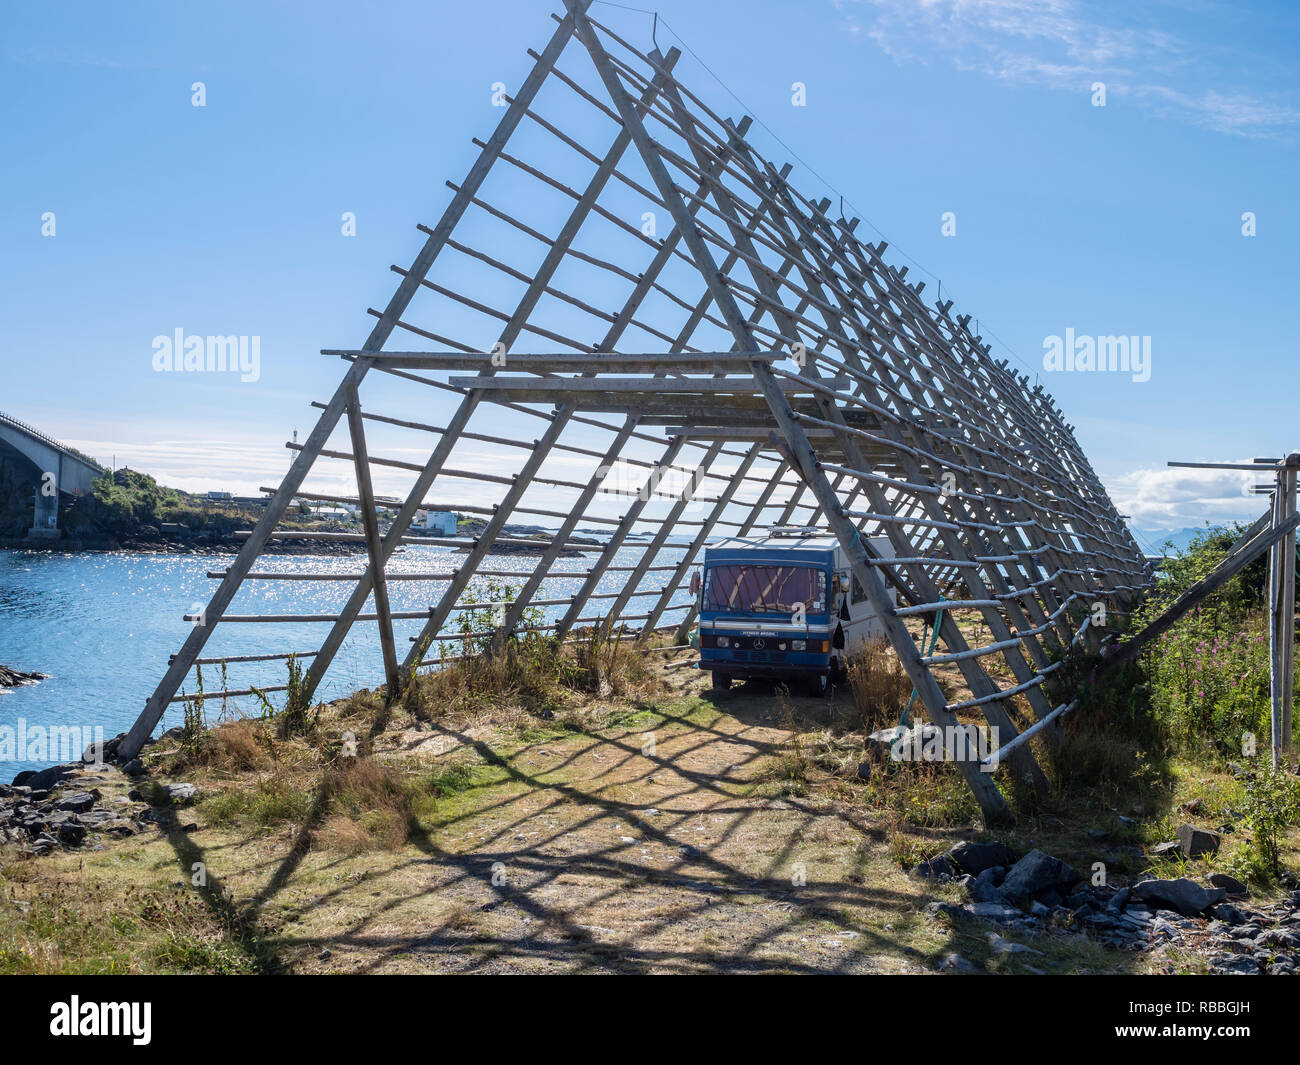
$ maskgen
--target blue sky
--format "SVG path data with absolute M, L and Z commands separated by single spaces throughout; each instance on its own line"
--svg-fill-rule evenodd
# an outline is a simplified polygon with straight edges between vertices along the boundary
M 722 114 L 747 113 L 696 59 L 702 60 L 766 127 L 751 138 L 771 159 L 797 162 L 793 180 L 810 195 L 845 196 L 845 214 L 860 214 L 948 295 L 1057 397 L 1100 475 L 1140 529 L 1173 528 L 1256 513 L 1237 476 L 1166 471 L 1166 459 L 1240 459 L 1298 448 L 1294 314 L 1300 222 L 1293 189 L 1300 162 L 1299 7 L 1284 3 L 1086 4 L 1060 0 L 813 0 L 800 4 L 664 1 L 658 42 L 690 46 L 677 73 Z M 289 434 L 311 428 L 310 400 L 328 399 L 341 371 L 319 348 L 359 346 L 398 281 L 389 264 L 408 265 L 450 196 L 443 181 L 461 179 L 501 114 L 490 102 L 493 82 L 516 88 L 552 32 L 555 4 L 502 0 L 487 6 L 435 3 L 162 5 L 149 3 L 30 5 L 10 10 L 0 54 L 4 195 L 0 199 L 0 313 L 4 355 L 0 408 L 103 459 L 133 465 L 181 487 L 250 491 L 279 479 Z M 262 373 L 256 383 L 154 372 L 152 340 L 181 327 L 188 333 L 260 336 Z M 1065 333 L 1151 337 L 1151 378 L 1042 371 L 1044 338 Z M 649 16 L 597 3 L 592 14 L 645 47 L 653 29 Z M 341 236 L 342 212 L 356 214 L 356 237 Z M 793 82 L 807 85 L 807 107 L 791 105 Z M 206 107 L 191 106 L 192 83 L 205 83 Z M 944 212 L 956 215 L 956 236 L 941 235 Z M 55 213 L 55 236 L 42 236 L 43 213 Z M 1243 213 L 1255 214 L 1256 236 L 1242 235 Z M 1095 82 L 1106 83 L 1106 106 L 1093 106 Z M 564 65 L 586 62 L 574 46 Z

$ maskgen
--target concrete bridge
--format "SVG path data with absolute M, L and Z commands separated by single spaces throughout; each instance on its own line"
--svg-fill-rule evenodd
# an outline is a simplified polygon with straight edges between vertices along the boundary
M 104 468 L 88 457 L 62 444 L 20 421 L 0 412 L 0 457 L 12 460 L 15 454 L 35 469 L 34 520 L 28 536 L 34 538 L 57 538 L 58 534 L 59 495 L 82 496 L 90 491 L 93 480 L 104 472 Z

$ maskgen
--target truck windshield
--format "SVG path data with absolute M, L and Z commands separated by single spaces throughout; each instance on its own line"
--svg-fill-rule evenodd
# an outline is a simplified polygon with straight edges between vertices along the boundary
M 739 611 L 765 613 L 791 613 L 801 604 L 806 614 L 826 614 L 826 576 L 823 570 L 807 566 L 727 564 L 706 567 L 703 595 L 703 609 L 711 611 Z

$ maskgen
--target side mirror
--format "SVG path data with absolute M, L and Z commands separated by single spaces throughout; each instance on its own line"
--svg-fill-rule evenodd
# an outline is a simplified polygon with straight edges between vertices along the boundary
M 845 645 L 845 638 L 842 624 L 837 624 L 835 631 L 832 638 L 832 644 L 835 649 L 840 650 L 844 649 Z

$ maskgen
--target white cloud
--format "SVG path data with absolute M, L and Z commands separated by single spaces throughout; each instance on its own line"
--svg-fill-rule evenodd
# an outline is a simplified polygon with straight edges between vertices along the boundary
M 1190 122 L 1221 133 L 1250 137 L 1274 136 L 1300 128 L 1300 110 L 1293 101 L 1227 85 L 1251 70 L 1238 59 L 1230 69 L 1219 68 L 1210 54 L 1154 26 L 1106 24 L 1077 0 L 836 0 L 848 19 L 850 32 L 872 41 L 899 63 L 944 59 L 960 70 L 976 72 L 1007 83 L 1086 93 L 1094 80 L 1106 82 L 1108 95 L 1128 96 L 1153 113 Z
M 1131 516 L 1131 526 L 1149 529 L 1160 528 L 1173 529 L 1234 521 L 1252 521 L 1266 508 L 1266 499 L 1248 492 L 1251 485 L 1267 480 L 1265 476 L 1244 471 L 1195 469 L 1165 467 L 1134 470 L 1110 481 L 1107 487 L 1119 511 Z

